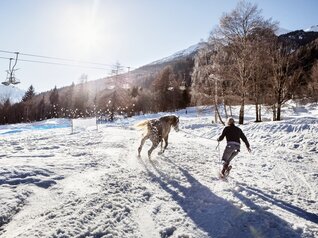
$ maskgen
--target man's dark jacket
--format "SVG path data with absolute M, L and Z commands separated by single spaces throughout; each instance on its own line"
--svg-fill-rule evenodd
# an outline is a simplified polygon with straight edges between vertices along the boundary
M 240 144 L 240 140 L 241 138 L 244 142 L 247 148 L 250 148 L 250 145 L 246 137 L 243 132 L 240 128 L 235 126 L 236 125 L 229 125 L 224 128 L 222 133 L 220 137 L 219 136 L 218 141 L 220 141 L 224 139 L 225 136 L 228 143 L 229 142 L 236 142 Z

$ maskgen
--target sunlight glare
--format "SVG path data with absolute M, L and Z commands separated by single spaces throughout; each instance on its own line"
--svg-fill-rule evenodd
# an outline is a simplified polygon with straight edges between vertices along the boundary
M 89 10 L 82 6 L 73 6 L 70 8 L 65 10 L 65 19 L 63 25 L 63 30 L 68 47 L 72 48 L 78 55 L 86 55 L 99 48 L 101 44 L 105 43 L 105 38 L 103 30 L 103 21 L 96 13 L 97 5 L 95 0 L 92 8 Z

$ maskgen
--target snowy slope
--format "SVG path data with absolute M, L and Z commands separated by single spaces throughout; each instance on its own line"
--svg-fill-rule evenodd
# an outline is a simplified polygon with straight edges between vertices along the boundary
M 136 157 L 141 134 L 132 126 L 141 120 L 161 116 L 162 114 L 141 116 L 101 125 L 98 132 L 94 130 L 78 130 L 72 135 L 68 120 L 51 120 L 33 125 L 33 130 L 28 124 L 0 126 L 0 145 L 2 149 L 0 153 L 0 237 L 174 237 L 178 238 L 197 237 L 318 237 L 318 208 L 317 199 L 318 165 L 317 161 L 318 149 L 318 105 L 299 106 L 291 103 L 285 109 L 285 121 L 271 123 L 269 115 L 264 115 L 264 123 L 253 123 L 253 107 L 247 107 L 247 123 L 241 127 L 249 139 L 253 151 L 250 155 L 242 145 L 241 152 L 233 161 L 233 169 L 228 181 L 220 180 L 217 175 L 220 165 L 219 157 L 225 146 L 225 142 L 221 143 L 218 151 L 216 138 L 221 132 L 223 127 L 218 124 L 212 124 L 211 108 L 190 108 L 186 115 L 184 110 L 179 111 L 181 132 L 171 132 L 167 151 L 162 155 L 156 155 L 157 149 L 151 162 L 146 155 L 151 143 L 145 143 L 141 158 Z
M 153 62 L 147 65 L 152 65 L 164 63 L 172 61 L 177 59 L 180 58 L 186 57 L 191 55 L 198 51 L 198 50 L 204 46 L 205 46 L 205 43 L 201 43 L 200 41 L 200 43 L 193 45 L 187 48 L 188 49 L 181 50 L 169 56 L 159 60 Z

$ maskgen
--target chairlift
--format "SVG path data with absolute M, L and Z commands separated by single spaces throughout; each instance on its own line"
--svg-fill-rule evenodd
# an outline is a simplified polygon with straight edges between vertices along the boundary
M 21 81 L 14 76 L 13 76 L 9 78 L 9 82 L 14 85 L 21 83 L 19 82 Z
M 2 84 L 6 86 L 10 85 L 9 81 L 6 81 L 2 82 Z
M 18 57 L 19 52 L 15 52 L 16 56 L 14 65 L 12 66 L 11 67 L 11 63 L 13 59 L 14 58 L 10 58 L 9 61 L 9 69 L 5 72 L 7 72 L 7 76 L 5 81 L 1 83 L 4 85 L 7 86 L 11 84 L 15 85 L 20 83 L 20 80 L 17 79 L 14 74 L 15 71 L 19 69 L 15 69 L 16 63 L 17 65 Z
M 15 70 L 11 72 L 7 70 L 7 76 L 5 81 L 1 83 L 6 86 L 7 86 L 11 84 L 15 85 L 20 83 L 20 80 L 15 77 L 14 72 L 15 71 L 19 69 L 15 69 Z
M 7 74 L 6 78 L 4 82 L 2 82 L 3 85 L 8 86 L 11 84 L 10 79 L 10 74 L 9 70 L 5 71 L 7 72 Z
M 19 81 L 18 79 L 14 77 L 15 78 L 11 79 L 11 84 L 15 85 L 20 83 L 20 79 Z

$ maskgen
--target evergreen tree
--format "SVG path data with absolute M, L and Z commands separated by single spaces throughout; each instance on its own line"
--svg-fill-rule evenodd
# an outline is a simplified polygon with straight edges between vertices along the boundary
M 10 117 L 9 119 L 11 106 L 10 99 L 7 99 L 4 103 L 2 109 L 2 113 L 0 113 L 4 115 L 2 115 L 3 117 L 2 119 L 1 117 L 2 124 L 6 124 L 10 123 Z
M 35 95 L 34 87 L 31 85 L 26 92 L 22 99 L 23 102 L 26 102 L 31 100 Z
M 58 114 L 60 105 L 59 107 L 59 94 L 57 89 L 55 85 L 55 87 L 52 91 L 49 97 L 50 105 L 50 113 L 52 117 L 57 117 L 59 116 Z
M 46 106 L 44 98 L 44 96 L 43 96 L 37 107 L 37 120 L 44 120 L 46 117 L 45 113 Z

